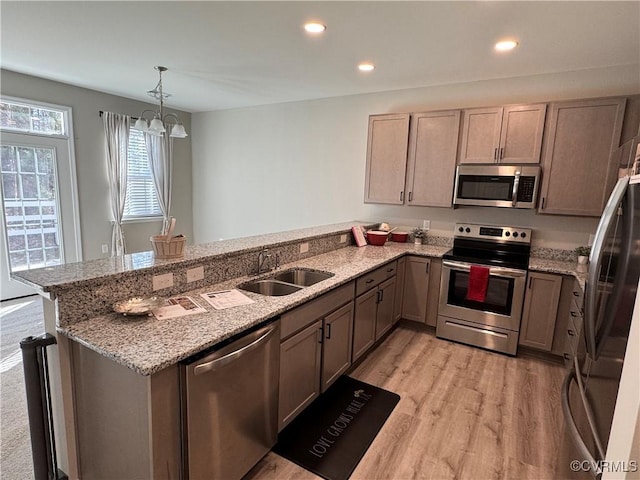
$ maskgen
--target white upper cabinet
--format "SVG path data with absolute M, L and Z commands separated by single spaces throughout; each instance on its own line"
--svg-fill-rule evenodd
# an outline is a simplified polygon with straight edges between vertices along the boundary
M 487 108 L 477 108 L 463 110 L 462 130 L 458 159 L 458 163 L 495 163 L 516 164 L 539 163 L 547 104 L 532 104 Z

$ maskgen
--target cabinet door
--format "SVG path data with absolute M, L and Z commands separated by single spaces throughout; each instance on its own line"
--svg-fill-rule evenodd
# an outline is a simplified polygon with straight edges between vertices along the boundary
M 318 320 L 311 325 L 285 341 L 280 346 L 279 422 L 279 431 L 285 426 L 319 395 L 320 391 L 322 320 Z
M 539 213 L 590 216 L 600 216 L 617 178 L 617 166 L 612 160 L 611 152 L 619 146 L 626 98 L 612 98 L 556 103 L 551 104 L 543 157 L 543 181 L 541 191 Z
M 519 344 L 525 346 L 547 351 L 551 350 L 554 336 L 558 307 L 562 285 L 562 276 L 535 272 L 529 272 L 528 286 L 525 295 L 522 321 L 520 331 Z
M 369 117 L 369 124 L 365 181 L 365 203 L 403 204 L 405 183 L 409 127 L 409 114 L 393 114 L 391 115 L 374 115 Z
M 501 107 L 487 108 L 468 109 L 463 111 L 462 134 L 459 152 L 458 163 L 496 163 L 497 159 L 501 128 L 503 111 Z
M 500 148 L 498 155 L 499 163 L 532 163 L 536 164 L 540 162 L 540 158 L 544 126 L 547 104 L 533 104 L 504 107 L 501 131 Z
M 377 308 L 378 290 L 374 288 L 366 293 L 356 298 L 355 303 L 355 310 L 353 334 L 352 362 L 354 362 L 375 342 L 375 328 Z
M 379 287 L 379 297 L 376 318 L 375 339 L 378 340 L 380 338 L 392 327 L 394 318 L 394 306 L 396 283 L 396 278 L 395 276 L 382 283 Z
M 323 350 L 321 391 L 323 392 L 343 373 L 351 366 L 352 339 L 354 306 L 354 302 L 352 301 L 324 319 L 324 339 Z
M 460 110 L 412 114 L 407 175 L 407 205 L 424 206 L 451 207 L 455 173 L 460 122 Z
M 402 316 L 402 301 L 404 289 L 406 258 L 401 258 L 397 263 L 396 286 L 394 302 L 394 310 L 393 319 L 394 325 Z
M 406 265 L 404 291 L 402 313 L 402 318 L 423 323 L 426 323 L 427 305 L 427 301 L 429 282 L 430 259 L 422 257 L 408 256 Z

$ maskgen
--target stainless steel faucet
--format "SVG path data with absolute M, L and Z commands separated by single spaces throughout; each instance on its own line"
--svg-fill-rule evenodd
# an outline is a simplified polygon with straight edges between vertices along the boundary
M 259 253 L 258 258 L 258 269 L 257 273 L 258 275 L 272 270 L 272 268 L 267 268 L 267 266 L 270 262 L 271 255 L 268 250 L 269 249 L 264 249 Z
M 280 268 L 281 255 L 280 252 L 276 252 L 273 256 L 268 249 L 263 249 L 265 250 L 260 251 L 258 257 L 258 268 L 257 273 L 258 275 Z

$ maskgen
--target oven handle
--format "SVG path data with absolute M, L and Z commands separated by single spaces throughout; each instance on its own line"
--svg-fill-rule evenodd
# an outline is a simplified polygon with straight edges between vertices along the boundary
M 503 267 L 480 265 L 489 268 L 490 275 L 512 278 L 526 277 L 527 272 L 526 270 L 522 270 Z M 447 267 L 454 270 L 468 272 L 473 264 L 465 262 L 461 262 L 448 260 L 443 260 L 443 267 Z

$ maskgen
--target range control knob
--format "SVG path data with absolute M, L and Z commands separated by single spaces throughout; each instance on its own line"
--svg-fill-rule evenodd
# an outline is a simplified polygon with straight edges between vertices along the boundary
M 471 229 L 468 227 L 465 229 L 466 233 L 470 233 Z
M 509 237 L 510 236 L 510 232 L 508 231 L 506 231 L 505 234 L 506 237 Z
M 519 236 L 518 232 L 514 232 L 513 234 L 514 238 L 517 238 Z
M 461 233 L 465 230 L 464 229 L 463 227 L 459 227 L 458 231 Z
M 521 233 L 521 238 L 525 238 L 526 237 L 526 233 L 524 232 Z

